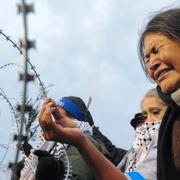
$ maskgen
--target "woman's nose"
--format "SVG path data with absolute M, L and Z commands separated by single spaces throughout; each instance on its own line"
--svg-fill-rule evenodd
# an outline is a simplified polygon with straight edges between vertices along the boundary
M 146 122 L 148 122 L 152 121 L 152 115 L 150 114 L 148 114 L 146 120 Z
M 156 55 L 151 55 L 148 65 L 148 68 L 147 66 L 148 70 L 153 71 L 155 70 L 160 66 L 161 62 Z

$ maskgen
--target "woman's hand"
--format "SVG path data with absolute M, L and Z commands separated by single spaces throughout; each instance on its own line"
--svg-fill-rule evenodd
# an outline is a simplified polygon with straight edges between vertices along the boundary
M 81 129 L 75 128 L 75 127 L 74 123 L 68 117 L 63 115 L 59 112 L 57 107 L 55 101 L 50 98 L 46 98 L 42 106 L 39 117 L 39 122 L 41 127 L 43 131 L 43 135 L 46 140 L 49 140 L 56 141 L 73 145 L 77 146 L 81 146 L 80 145 L 85 136 L 80 130 Z M 54 120 L 53 121 L 53 116 L 56 119 Z M 58 124 L 56 122 L 57 120 Z

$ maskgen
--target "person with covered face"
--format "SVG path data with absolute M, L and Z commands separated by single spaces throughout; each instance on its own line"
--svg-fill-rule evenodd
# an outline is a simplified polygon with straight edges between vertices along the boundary
M 142 112 L 135 115 L 135 117 L 131 120 L 131 124 L 135 129 L 135 138 L 133 142 L 132 146 L 125 156 L 121 161 L 118 166 L 119 169 L 124 172 L 128 174 L 132 177 L 136 177 L 137 179 L 138 175 L 140 175 L 146 179 L 156 180 L 157 170 L 157 145 L 159 128 L 163 117 L 167 108 L 167 106 L 160 98 L 157 93 L 156 89 L 150 89 L 144 96 L 141 102 L 141 108 Z
M 157 88 L 159 95 L 168 105 L 168 107 L 160 127 L 158 142 L 157 161 L 157 180 L 180 180 L 180 115 L 179 111 L 180 101 L 180 32 L 180 8 L 175 8 L 173 9 L 169 9 L 158 13 L 150 19 L 141 35 L 139 43 L 139 49 L 142 66 L 148 76 L 157 84 Z M 124 180 L 130 178 L 126 176 L 103 156 L 102 156 L 92 144 L 77 128 L 68 128 L 61 125 L 56 125 L 52 120 L 51 114 L 55 113 L 56 109 L 51 110 L 50 106 L 53 100 L 49 99 L 46 99 L 42 108 L 40 116 L 40 124 L 44 132 L 44 137 L 48 140 L 55 140 L 72 144 L 77 147 L 77 148 L 92 170 L 95 175 L 96 179 L 103 180 L 120 180 L 120 179 Z M 132 180 L 135 177 L 131 177 Z

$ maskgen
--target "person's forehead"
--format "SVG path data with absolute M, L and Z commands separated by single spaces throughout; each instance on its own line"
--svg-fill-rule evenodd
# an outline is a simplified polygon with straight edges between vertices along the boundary
M 166 106 L 161 102 L 159 102 L 161 101 L 154 97 L 146 97 L 143 102 L 142 105 L 142 109 L 155 107 L 159 107 Z
M 147 51 L 150 51 L 153 46 L 154 48 L 154 46 L 164 42 L 171 41 L 166 36 L 160 33 L 150 33 L 146 35 L 144 39 L 144 52 L 147 53 L 149 52 Z

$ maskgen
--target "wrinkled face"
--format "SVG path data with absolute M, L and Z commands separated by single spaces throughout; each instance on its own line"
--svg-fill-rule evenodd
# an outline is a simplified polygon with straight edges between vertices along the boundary
M 169 93 L 179 88 L 180 88 L 180 42 L 174 41 L 159 33 L 151 33 L 146 35 L 144 42 L 144 52 L 145 56 L 144 58 L 148 73 L 149 76 L 160 86 L 161 90 L 165 93 Z
M 167 106 L 159 101 L 157 98 L 153 97 L 147 97 L 143 100 L 142 105 L 142 111 L 144 115 L 145 117 L 146 115 L 146 119 L 145 121 L 147 122 L 158 121 L 162 120 L 164 114 L 166 110 Z

